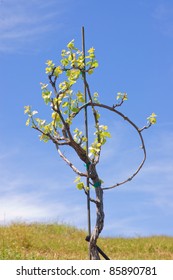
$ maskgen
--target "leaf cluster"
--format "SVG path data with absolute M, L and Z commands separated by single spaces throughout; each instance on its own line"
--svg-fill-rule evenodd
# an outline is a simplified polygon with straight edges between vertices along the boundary
M 50 139 L 55 144 L 62 158 L 67 162 L 69 161 L 60 153 L 60 146 L 65 145 L 71 146 L 82 160 L 87 164 L 91 162 L 95 164 L 98 163 L 102 146 L 106 143 L 107 138 L 111 137 L 110 133 L 107 131 L 108 127 L 100 124 L 99 122 L 100 116 L 99 112 L 92 105 L 92 103 L 99 103 L 99 94 L 95 91 L 92 95 L 90 92 L 89 86 L 86 80 L 86 74 L 91 75 L 98 66 L 95 54 L 95 50 L 93 47 L 88 50 L 85 56 L 74 44 L 74 40 L 73 40 L 67 44 L 67 49 L 63 49 L 61 53 L 61 58 L 59 64 L 57 64 L 52 60 L 47 60 L 46 63 L 45 72 L 48 77 L 49 83 L 40 83 L 42 97 L 45 104 L 51 107 L 51 121 L 49 122 L 35 116 L 38 112 L 32 110 L 31 106 L 25 106 L 25 114 L 29 115 L 26 122 L 26 126 L 30 126 L 40 132 L 39 139 L 47 143 Z M 91 106 L 95 125 L 94 139 L 92 143 L 89 143 L 89 141 L 82 131 L 77 127 L 72 130 L 72 125 L 76 116 L 88 106 Z M 88 97 L 87 98 L 88 102 L 86 102 L 86 97 L 84 92 L 79 89 L 75 92 L 74 85 L 81 80 L 86 85 Z M 89 153 L 88 155 L 87 148 L 89 144 Z M 77 169 L 74 168 L 78 173 Z
M 118 114 L 125 119 L 138 130 L 139 134 L 144 129 L 156 123 L 156 116 L 153 112 L 148 118 L 149 125 L 140 130 L 126 117 L 115 109 L 117 106 L 121 106 L 128 98 L 126 93 L 118 92 L 117 97 L 118 103 L 110 107 L 99 103 L 99 95 L 96 91 L 92 95 L 86 78 L 86 74 L 92 75 L 98 66 L 98 62 L 95 55 L 95 50 L 93 47 L 88 50 L 86 55 L 76 47 L 73 40 L 67 44 L 67 48 L 62 50 L 59 63 L 57 64 L 52 60 L 47 60 L 46 63 L 45 73 L 47 74 L 49 83 L 40 83 L 41 87 L 41 93 L 44 103 L 51 107 L 50 122 L 34 116 L 39 113 L 35 110 L 32 110 L 31 106 L 25 106 L 25 114 L 29 115 L 26 122 L 26 126 L 30 126 L 40 133 L 39 137 L 41 141 L 47 142 L 51 140 L 55 145 L 60 155 L 77 174 L 81 176 L 89 176 L 84 173 L 80 172 L 62 153 L 60 149 L 61 145 L 67 145 L 74 149 L 80 159 L 85 163 L 87 167 L 91 164 L 96 165 L 99 161 L 102 147 L 111 136 L 107 126 L 100 123 L 100 115 L 96 107 L 101 107 L 112 111 Z M 79 128 L 72 129 L 72 123 L 74 127 L 74 119 L 82 110 L 88 108 L 86 107 L 91 106 L 95 129 L 93 142 L 89 144 L 89 140 Z M 81 80 L 84 84 L 86 89 L 86 93 L 81 90 L 74 91 L 74 85 Z M 79 180 L 77 184 L 78 189 L 83 189 L 84 187 L 83 183 Z

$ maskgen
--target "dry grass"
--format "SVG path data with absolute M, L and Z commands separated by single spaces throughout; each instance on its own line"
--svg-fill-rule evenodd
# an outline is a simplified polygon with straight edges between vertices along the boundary
M 14 224 L 4 227 L 0 227 L 0 259 L 3 260 L 58 260 L 83 260 L 88 259 L 88 245 L 85 240 L 86 232 L 75 228 L 63 225 L 51 224 L 47 225 L 43 224 L 32 224 L 28 225 L 24 224 Z M 116 259 L 120 260 L 127 259 L 134 259 L 173 260 L 173 237 L 159 236 L 152 236 L 154 237 L 140 238 L 100 238 L 98 244 L 105 253 L 112 259 Z
M 153 237 L 149 237 L 127 238 L 112 238 L 100 240 L 99 244 L 105 252 L 109 252 L 109 254 L 112 259 L 125 260 L 173 260 L 173 237 L 163 236 L 151 236 Z

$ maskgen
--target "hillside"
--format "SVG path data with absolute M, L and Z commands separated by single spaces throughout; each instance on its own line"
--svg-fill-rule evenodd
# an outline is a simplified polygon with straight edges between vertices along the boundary
M 23 224 L 13 224 L 9 226 L 0 227 L 0 259 L 11 260 L 21 260 L 19 259 L 32 260 L 83 260 L 88 259 L 88 245 L 85 240 L 86 232 L 75 228 L 64 225 L 52 224 L 29 224 L 31 225 Z M 173 237 L 159 236 L 151 236 L 153 237 L 141 238 L 143 237 L 135 238 L 100 238 L 98 244 L 101 249 L 108 255 L 110 259 L 117 259 L 121 260 L 126 259 L 158 259 L 173 260 Z

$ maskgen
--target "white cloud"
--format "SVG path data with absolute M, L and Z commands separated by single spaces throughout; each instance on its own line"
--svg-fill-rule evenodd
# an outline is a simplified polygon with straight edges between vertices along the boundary
M 62 222 L 81 227 L 85 227 L 86 223 L 85 202 L 86 204 L 85 194 L 77 191 L 73 183 L 73 179 L 68 167 L 65 173 L 64 171 L 64 164 L 62 161 L 58 162 L 47 156 L 46 161 L 39 161 L 39 152 L 34 151 L 34 155 L 38 159 L 33 162 L 30 160 L 26 151 L 19 149 L 10 149 L 7 153 L 5 151 L 0 153 L 0 223 L 7 223 L 17 221 L 34 222 L 32 221 L 53 222 Z M 26 166 L 22 166 L 23 156 L 28 159 L 24 161 Z M 27 153 L 31 153 L 30 149 Z
M 0 12 L 0 51 L 15 51 L 27 46 L 28 42 L 32 43 L 37 42 L 38 39 L 42 38 L 48 34 L 48 33 L 57 31 L 62 25 L 60 17 L 62 10 L 59 6 L 59 2 L 51 1 L 47 4 L 43 3 L 43 1 L 15 1 L 6 1 L 2 2 Z M 58 6 L 58 10 L 54 8 Z
M 84 207 L 81 205 L 75 205 L 77 206 L 67 204 L 63 201 L 59 201 L 52 203 L 49 201 L 42 201 L 41 197 L 37 197 L 37 193 L 31 194 L 27 194 L 22 193 L 14 195 L 6 197 L 0 198 L 0 223 L 3 224 L 5 219 L 6 224 L 17 221 L 30 222 L 35 222 L 33 221 L 40 222 L 38 221 L 51 223 L 52 222 L 60 222 L 58 223 L 64 222 L 73 225 L 80 226 L 84 225 L 84 217 L 80 214 L 84 212 Z
M 80 213 L 84 213 L 85 204 L 83 200 L 78 201 L 78 192 L 75 197 L 73 192 L 69 186 L 64 186 L 64 181 L 62 182 L 59 178 L 58 181 L 54 178 L 40 178 L 36 177 L 36 174 L 32 173 L 32 177 L 28 177 L 27 174 L 20 175 L 20 171 L 12 177 L 10 174 L 10 169 L 8 173 L 8 171 L 4 169 L 1 174 L 0 182 L 0 223 L 4 223 L 4 215 L 5 217 L 6 223 L 13 222 L 17 220 L 28 222 L 38 221 L 49 222 L 55 221 L 59 222 L 63 222 L 75 225 L 80 227 L 84 225 L 84 216 Z M 2 174 L 6 171 L 4 177 Z M 75 194 L 77 192 L 74 188 Z

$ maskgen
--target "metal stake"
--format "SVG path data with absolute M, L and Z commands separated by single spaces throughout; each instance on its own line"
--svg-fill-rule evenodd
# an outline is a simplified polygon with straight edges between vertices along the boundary
M 89 183 L 89 179 L 87 176 L 86 183 L 88 189 L 87 194 L 87 208 L 88 226 L 88 235 L 91 236 L 91 221 L 90 204 L 90 196 Z M 86 145 L 86 152 L 88 156 L 88 122 L 87 105 L 85 108 L 84 115 L 85 133 L 85 137 L 87 138 Z M 85 36 L 84 27 L 82 27 L 82 49 L 84 57 L 85 57 Z M 84 91 L 85 103 L 87 103 L 87 98 L 86 81 L 86 72 L 84 71 L 83 75 L 84 83 Z M 89 259 L 91 259 L 90 246 L 89 247 Z M 84 60 L 84 65 L 85 65 L 85 58 Z M 85 66 L 84 66 L 84 70 L 85 70 Z M 87 171 L 88 173 L 88 170 Z

